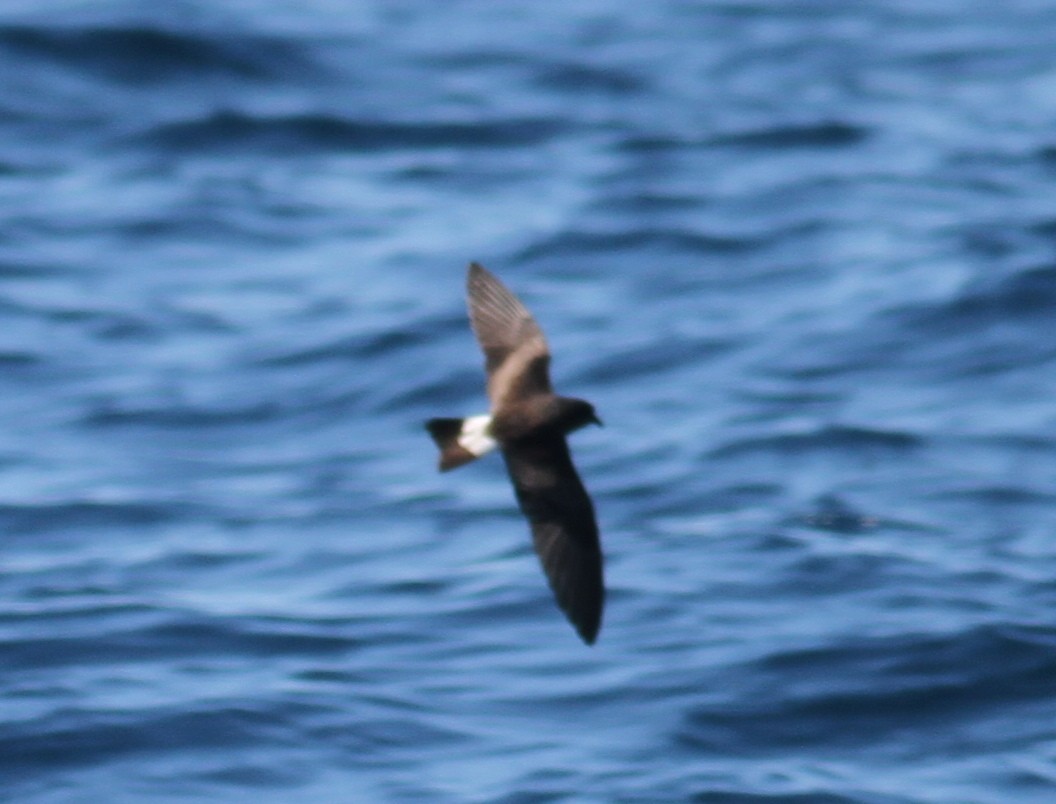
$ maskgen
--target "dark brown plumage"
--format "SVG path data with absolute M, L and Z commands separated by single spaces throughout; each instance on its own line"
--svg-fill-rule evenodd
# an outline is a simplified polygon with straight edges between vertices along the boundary
M 555 395 L 549 379 L 550 355 L 544 335 L 526 308 L 496 277 L 475 262 L 469 268 L 467 287 L 471 325 L 485 356 L 490 415 L 463 419 L 431 419 L 426 425 L 441 451 L 440 467 L 443 471 L 467 463 L 497 445 L 501 449 L 521 509 L 530 523 L 535 548 L 558 603 L 585 642 L 592 645 L 600 627 L 604 601 L 603 562 L 593 504 L 573 464 L 565 435 L 589 423 L 600 424 L 592 405 L 582 400 Z

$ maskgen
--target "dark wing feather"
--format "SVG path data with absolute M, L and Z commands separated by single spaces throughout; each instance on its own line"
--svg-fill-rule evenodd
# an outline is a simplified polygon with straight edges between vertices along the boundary
M 472 327 L 486 358 L 485 364 L 488 375 L 488 393 L 494 409 L 500 407 L 509 398 L 552 392 L 549 377 L 549 351 L 542 331 L 527 309 L 498 279 L 479 264 L 473 263 L 469 268 L 467 283 L 468 303 Z
M 558 604 L 587 645 L 594 642 L 600 627 L 604 602 L 603 564 L 598 531 L 592 502 L 575 469 L 565 439 L 560 436 L 549 436 L 505 445 L 503 452 L 520 506 L 530 523 L 535 547 Z

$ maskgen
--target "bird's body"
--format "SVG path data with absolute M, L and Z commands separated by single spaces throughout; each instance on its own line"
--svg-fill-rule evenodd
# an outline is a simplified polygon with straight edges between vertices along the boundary
M 573 465 L 565 436 L 570 432 L 591 423 L 600 423 L 591 404 L 581 400 L 554 394 L 549 379 L 550 355 L 543 333 L 522 303 L 493 275 L 477 263 L 470 265 L 467 284 L 471 324 L 484 353 L 491 413 L 462 419 L 432 419 L 425 425 L 441 450 L 440 468 L 443 472 L 469 462 L 497 447 L 501 450 L 521 509 L 530 523 L 535 547 L 558 603 L 585 642 L 593 644 L 600 626 L 604 600 L 602 557 L 593 504 Z

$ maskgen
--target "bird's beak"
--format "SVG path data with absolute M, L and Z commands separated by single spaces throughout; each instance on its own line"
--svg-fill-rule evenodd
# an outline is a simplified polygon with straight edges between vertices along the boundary
M 604 427 L 604 424 L 600 418 L 596 415 L 593 415 L 591 420 L 593 424 L 595 424 L 600 427 Z

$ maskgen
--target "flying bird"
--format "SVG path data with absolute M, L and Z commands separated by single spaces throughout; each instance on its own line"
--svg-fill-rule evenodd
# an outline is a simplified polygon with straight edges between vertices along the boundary
M 433 418 L 425 426 L 440 449 L 439 470 L 447 471 L 470 462 L 496 448 L 501 451 L 521 510 L 530 524 L 533 543 L 558 604 L 585 643 L 593 644 L 600 628 L 604 601 L 603 562 L 593 504 L 572 462 L 566 435 L 591 423 L 601 425 L 593 406 L 584 400 L 559 396 L 553 392 L 549 375 L 550 354 L 543 332 L 520 300 L 483 266 L 473 262 L 468 269 L 467 288 L 470 323 L 485 356 L 490 413 L 462 418 Z

